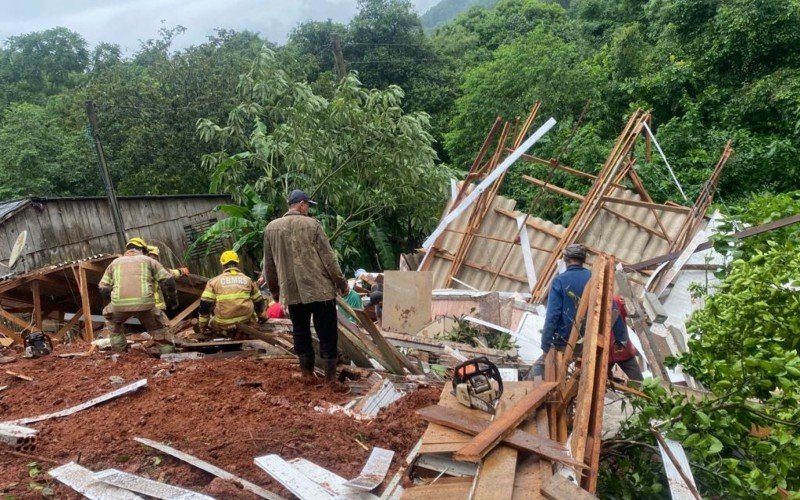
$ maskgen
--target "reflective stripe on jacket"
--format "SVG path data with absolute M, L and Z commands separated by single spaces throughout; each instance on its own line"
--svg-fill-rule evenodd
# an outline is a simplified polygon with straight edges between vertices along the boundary
M 157 284 L 154 288 L 154 296 L 156 307 L 161 310 L 166 310 L 167 308 L 165 301 L 163 299 L 160 288 Z M 172 277 L 177 278 L 181 276 L 180 270 L 174 269 L 168 269 L 168 271 Z
M 114 260 L 107 268 L 98 287 L 111 289 L 111 311 L 120 312 L 144 311 L 151 309 L 155 306 L 155 295 L 158 288 L 158 283 L 172 276 L 160 263 L 149 257 L 133 251 L 129 251 L 124 255 Z
M 263 301 L 263 297 L 254 282 L 235 267 L 226 269 L 222 274 L 210 280 L 201 296 L 201 300 L 214 303 L 214 321 L 220 325 L 230 325 L 244 321 L 250 321 L 254 316 L 255 308 L 253 303 Z

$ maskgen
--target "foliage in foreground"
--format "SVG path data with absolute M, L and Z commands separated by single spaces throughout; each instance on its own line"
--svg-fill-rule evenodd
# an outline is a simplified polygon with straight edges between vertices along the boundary
M 227 232 L 237 240 L 236 246 L 250 252 L 257 260 L 261 249 L 260 233 L 264 222 L 284 214 L 289 191 L 302 188 L 318 203 L 317 214 L 341 258 L 355 261 L 359 248 L 367 248 L 378 255 L 376 266 L 394 265 L 395 259 L 386 235 L 401 234 L 412 240 L 421 238 L 435 220 L 447 183 L 448 169 L 434 166 L 435 155 L 429 130 L 428 116 L 422 113 L 405 113 L 401 107 L 403 92 L 397 87 L 380 90 L 366 90 L 352 74 L 330 89 L 330 98 L 315 93 L 307 83 L 293 78 L 284 71 L 271 50 L 265 49 L 254 62 L 250 72 L 242 76 L 239 86 L 240 104 L 232 109 L 223 126 L 205 118 L 198 122 L 197 129 L 202 139 L 221 148 L 218 152 L 203 156 L 203 164 L 212 173 L 212 189 L 230 193 L 244 209 L 236 215 L 238 222 L 220 222 L 210 234 L 214 236 Z
M 703 496 L 724 495 L 751 498 L 771 498 L 784 491 L 800 493 L 800 352 L 800 255 L 794 227 L 790 227 L 753 241 L 745 241 L 738 250 L 743 257 L 732 260 L 726 276 L 704 308 L 694 314 L 688 326 L 692 336 L 688 353 L 674 361 L 712 393 L 700 401 L 675 393 L 669 394 L 657 381 L 647 380 L 644 389 L 651 399 L 636 399 L 633 404 L 639 412 L 626 422 L 619 440 L 609 442 L 605 450 L 604 487 L 607 493 L 632 497 L 642 492 L 664 492 L 663 466 L 655 459 L 652 447 L 655 443 L 649 431 L 654 422 L 661 422 L 659 427 L 669 437 L 682 443 L 689 456 L 695 478 Z M 780 207 L 797 212 L 800 208 L 793 194 L 780 197 L 758 197 L 749 205 L 751 221 L 759 213 L 773 216 L 781 211 L 759 210 L 755 207 Z

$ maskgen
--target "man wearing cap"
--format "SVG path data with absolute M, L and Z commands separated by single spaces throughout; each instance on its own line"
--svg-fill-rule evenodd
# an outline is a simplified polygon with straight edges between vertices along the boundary
M 552 347 L 562 351 L 566 346 L 576 314 L 578 304 L 580 300 L 584 289 L 591 276 L 591 272 L 583 266 L 586 259 L 586 250 L 581 244 L 571 244 L 563 251 L 563 257 L 566 268 L 564 272 L 554 278 L 549 291 L 546 316 L 542 334 L 541 347 L 543 354 L 534 365 L 534 375 L 543 375 L 544 363 L 544 358 Z
M 312 347 L 310 327 L 312 318 L 319 341 L 320 354 L 324 362 L 326 382 L 333 382 L 336 374 L 338 331 L 336 301 L 337 292 L 343 296 L 349 294 L 349 286 L 340 268 L 335 255 L 320 223 L 308 215 L 310 206 L 316 204 L 302 190 L 295 190 L 290 193 L 288 200 L 289 209 L 284 216 L 269 223 L 265 229 L 264 242 L 264 268 L 263 275 L 273 296 L 288 307 L 293 326 L 293 336 L 295 351 L 298 356 L 302 375 L 308 381 L 314 380 L 314 352 Z
M 171 274 L 159 263 L 146 255 L 147 246 L 144 240 L 138 237 L 128 240 L 125 254 L 113 261 L 107 268 L 98 286 L 98 290 L 110 313 L 111 332 L 110 341 L 112 349 L 123 352 L 127 347 L 124 331 L 124 324 L 130 317 L 136 317 L 152 337 L 159 342 L 165 340 L 166 327 L 159 319 L 160 313 L 155 304 L 155 290 L 158 285 L 163 289 L 166 304 L 171 308 L 176 308 L 178 303 L 175 281 Z

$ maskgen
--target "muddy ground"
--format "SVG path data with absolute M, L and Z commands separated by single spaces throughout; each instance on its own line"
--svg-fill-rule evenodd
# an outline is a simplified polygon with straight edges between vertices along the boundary
M 189 361 L 174 364 L 174 371 L 165 370 L 166 364 L 142 353 L 130 352 L 113 361 L 108 354 L 96 353 L 87 358 L 63 359 L 54 355 L 34 360 L 22 359 L 0 366 L 0 386 L 10 386 L 0 393 L 0 422 L 69 408 L 122 386 L 109 381 L 112 376 L 123 377 L 124 385 L 147 377 L 148 387 L 67 417 L 29 424 L 39 430 L 37 449 L 28 456 L 12 453 L 0 443 L 0 494 L 6 498 L 42 498 L 42 492 L 61 498 L 80 498 L 73 491 L 48 477 L 45 470 L 73 460 L 94 471 L 115 468 L 199 491 L 220 498 L 254 498 L 249 494 L 189 465 L 132 441 L 136 436 L 161 441 L 284 496 L 292 497 L 252 462 L 255 456 L 276 453 L 286 459 L 304 457 L 346 478 L 356 477 L 370 453 L 355 441 L 396 451 L 392 469 L 396 470 L 421 435 L 426 425 L 414 413 L 416 409 L 438 402 L 441 387 L 419 389 L 385 409 L 372 421 L 358 421 L 345 415 L 325 414 L 314 411 L 314 406 L 327 403 L 342 404 L 353 396 L 339 394 L 321 386 L 307 386 L 300 381 L 296 365 L 286 361 L 243 358 Z M 57 346 L 56 353 L 81 351 L 85 346 Z M 6 369 L 35 378 L 26 382 L 5 374 Z

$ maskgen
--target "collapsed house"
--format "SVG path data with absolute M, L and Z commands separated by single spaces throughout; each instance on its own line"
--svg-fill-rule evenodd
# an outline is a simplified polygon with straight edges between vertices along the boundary
M 35 376 L 52 381 L 50 370 L 83 370 L 103 379 L 115 370 L 131 378 L 149 369 L 154 375 L 100 395 L 92 380 L 76 383 L 97 397 L 55 413 L 26 417 L 33 407 L 23 385 L 39 383 L 21 371 L 9 371 L 8 401 L 17 403 L 12 419 L 0 418 L 0 445 L 10 445 L 21 459 L 38 447 L 54 454 L 58 448 L 48 440 L 66 427 L 65 419 L 80 419 L 84 439 L 98 439 L 90 430 L 120 413 L 136 415 L 117 436 L 105 437 L 81 466 L 63 449 L 48 474 L 67 487 L 93 498 L 135 498 L 137 493 L 151 496 L 197 498 L 241 496 L 276 498 L 291 494 L 299 498 L 591 498 L 596 491 L 607 388 L 635 393 L 636 389 L 607 379 L 612 295 L 623 295 L 630 310 L 630 330 L 644 369 L 674 389 L 702 395 L 702 389 L 678 371 L 665 368 L 664 359 L 686 350 L 685 320 L 692 310 L 687 284 L 717 266 L 708 238 L 715 228 L 707 212 L 724 168 L 733 151 L 728 142 L 695 203 L 655 203 L 636 171 L 636 152 L 660 150 L 649 128 L 650 114 L 639 110 L 632 114 L 600 171 L 589 173 L 528 152 L 554 123 L 552 119 L 529 136 L 539 108 L 538 102 L 522 125 L 495 121 L 465 180 L 452 183 L 451 198 L 437 227 L 419 253 L 401 257 L 401 271 L 386 271 L 382 322 L 378 325 L 364 312 L 339 301 L 340 379 L 350 387 L 347 395 L 305 389 L 284 368 L 295 366 L 290 321 L 275 319 L 257 327 L 241 326 L 234 339 L 200 339 L 191 328 L 206 278 L 196 275 L 180 278 L 181 309 L 170 320 L 178 352 L 154 359 L 117 361 L 99 358 L 95 350 L 73 352 L 84 341 L 102 345 L 94 336 L 103 327 L 96 285 L 113 255 L 93 255 L 97 247 L 70 241 L 78 253 L 60 253 L 38 242 L 23 271 L 0 281 L 0 339 L 4 346 L 23 344 L 25 333 L 38 328 L 50 332 L 59 355 Z M 540 355 L 540 336 L 549 284 L 558 271 L 561 252 L 572 242 L 587 246 L 593 276 L 582 295 L 566 352 L 549 351 L 542 379 L 530 376 L 531 365 Z M 571 192 L 544 179 L 524 177 L 526 182 L 580 204 L 566 227 L 517 210 L 515 201 L 498 194 L 511 165 L 517 160 L 533 162 L 583 179 L 589 187 L 586 194 Z M 453 381 L 459 364 L 480 356 L 495 364 L 505 387 L 491 412 L 465 406 Z M 680 446 L 660 436 L 661 452 L 674 498 L 697 498 L 690 469 Z M 174 222 L 175 227 L 142 235 L 165 239 L 213 216 L 211 211 Z M 800 221 L 797 216 L 734 234 L 744 237 Z M 134 457 L 130 465 L 113 465 L 117 446 Z M 168 470 L 154 470 L 154 452 L 170 457 Z M 222 494 L 212 486 L 220 479 L 239 488 Z M 61 264 L 40 261 L 36 253 L 57 255 Z M 573 349 L 584 329 L 580 364 Z M 229 425 L 208 425 L 208 411 Z M 238 412 L 254 417 L 247 426 L 239 426 Z M 152 428 L 143 424 L 150 417 L 165 423 Z M 487 340 L 492 334 L 506 339 L 502 346 Z M 23 368 L 35 370 L 37 360 L 24 360 Z M 174 252 L 184 250 L 190 241 L 175 242 Z M 4 211 L 40 209 L 31 204 Z M 100 404 L 97 418 L 86 410 Z M 166 423 L 174 414 L 186 422 Z M 130 342 L 147 342 L 136 335 Z

